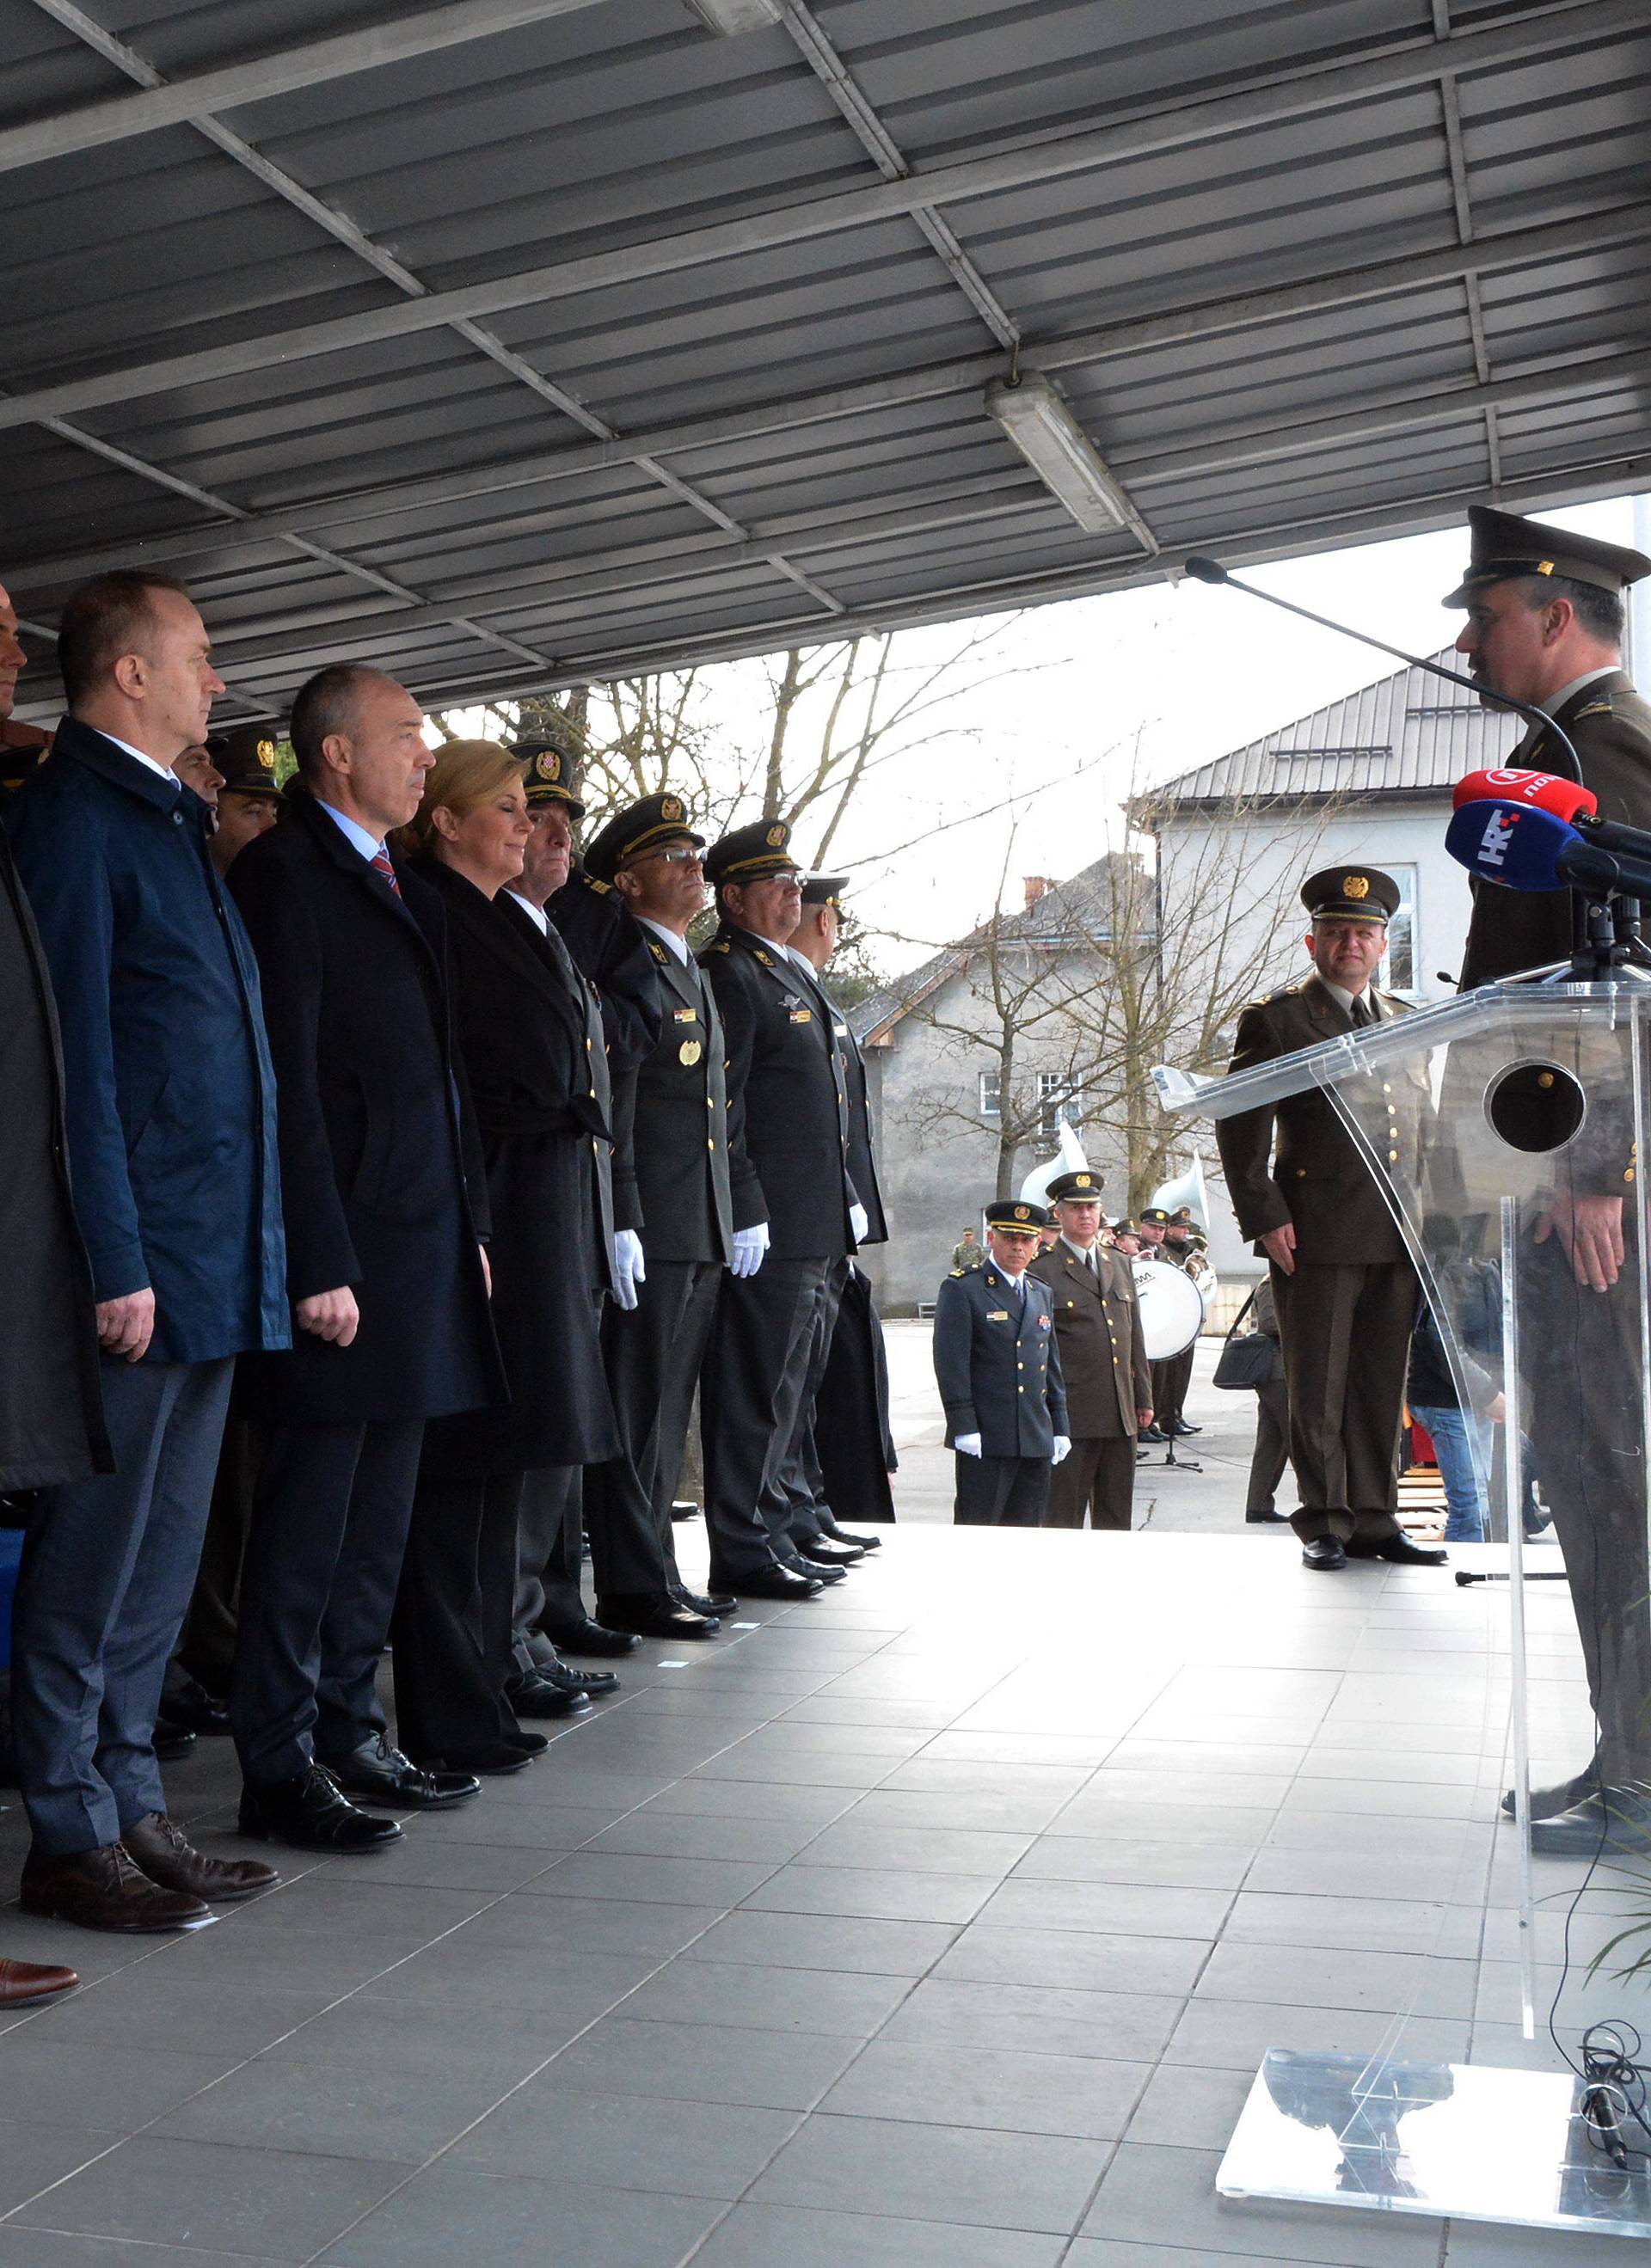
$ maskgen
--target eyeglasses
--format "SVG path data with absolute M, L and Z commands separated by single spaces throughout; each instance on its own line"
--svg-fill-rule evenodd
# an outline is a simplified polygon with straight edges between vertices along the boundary
M 667 848 L 645 853 L 629 862 L 633 865 L 652 861 L 669 865 L 703 865 L 703 851 L 689 845 Z

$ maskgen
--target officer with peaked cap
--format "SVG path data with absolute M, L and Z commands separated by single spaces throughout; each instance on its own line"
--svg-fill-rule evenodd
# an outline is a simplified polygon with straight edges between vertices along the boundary
M 1060 1233 L 1057 1244 L 1032 1262 L 1029 1272 L 1052 1292 L 1054 1328 L 1069 1411 L 1072 1453 L 1053 1470 L 1044 1526 L 1125 1529 L 1131 1528 L 1137 1429 L 1152 1418 L 1152 1390 L 1133 1277 L 1128 1260 L 1102 1242 L 1100 1233 L 1102 1175 L 1086 1167 L 1051 1179 L 1047 1190 Z
M 1217 1122 L 1218 1145 L 1240 1229 L 1270 1263 L 1290 1403 L 1291 1456 L 1303 1499 L 1294 1521 L 1308 1567 L 1334 1572 L 1356 1557 L 1423 1565 L 1442 1565 L 1446 1554 L 1419 1550 L 1397 1524 L 1397 1456 L 1409 1344 L 1419 1288 L 1400 1234 L 1379 1189 L 1325 1094 L 1315 1088 Z M 1300 894 L 1312 922 L 1304 941 L 1314 969 L 1301 983 L 1250 1003 L 1241 1014 L 1230 1069 L 1235 1072 L 1408 1012 L 1408 1004 L 1373 985 L 1401 893 L 1389 874 L 1347 861 L 1309 875 Z M 1416 1175 L 1431 1114 L 1426 1083 L 1395 1072 L 1385 1095 L 1390 1160 Z
M 217 829 L 210 844 L 210 855 L 220 873 L 225 873 L 242 849 L 276 824 L 283 808 L 281 787 L 276 777 L 277 743 L 269 725 L 253 725 L 209 735 L 204 747 L 221 779 L 216 799 Z
M 733 830 L 711 848 L 705 870 L 716 890 L 720 927 L 701 960 L 722 1017 L 727 1044 L 729 1091 L 744 1096 L 746 1147 L 755 1184 L 735 1210 L 736 1230 L 765 1222 L 768 1244 L 753 1274 L 736 1269 L 723 1283 L 701 1392 L 712 1587 L 780 1598 L 807 1597 L 844 1571 L 805 1562 L 788 1534 L 792 1509 L 779 1477 L 801 1414 L 811 1354 L 824 1315 L 829 1273 L 855 1248 L 858 1198 L 848 1169 L 848 1112 L 842 1058 L 813 974 L 793 959 L 786 945 L 800 917 L 800 879 L 785 821 L 763 819 Z
M 1470 560 L 1461 582 L 1442 602 L 1469 614 L 1455 644 L 1476 680 L 1544 710 L 1563 728 L 1576 748 L 1584 783 L 1596 796 L 1601 818 L 1651 828 L 1651 710 L 1622 668 L 1625 588 L 1651 571 L 1651 560 L 1636 551 L 1486 507 L 1470 509 Z M 1572 947 L 1571 893 L 1519 891 L 1477 885 L 1460 985 L 1463 990 L 1568 958 Z M 1551 770 L 1569 777 L 1570 762 L 1553 737 L 1535 725 L 1505 761 L 1510 766 Z
M 1153 1430 L 1168 1440 L 1185 1438 L 1203 1430 L 1187 1420 L 1183 1414 L 1185 1399 L 1192 1378 L 1197 1339 L 1178 1353 L 1151 1365 L 1153 1416 Z M 1166 1214 L 1161 1239 L 1153 1256 L 1161 1262 L 1179 1268 L 1196 1283 L 1208 1272 L 1207 1264 L 1198 1251 L 1190 1208 L 1183 1207 Z
M 1052 1470 L 1071 1450 L 1066 1397 L 1054 1325 L 1054 1297 L 1048 1284 L 1027 1274 L 1050 1215 L 1035 1202 L 994 1198 L 985 1208 L 989 1258 L 980 1268 L 954 1270 L 939 1287 L 933 1331 L 933 1364 L 947 1423 L 947 1442 L 955 1451 L 954 1523 L 1036 1527 L 1043 1522 Z

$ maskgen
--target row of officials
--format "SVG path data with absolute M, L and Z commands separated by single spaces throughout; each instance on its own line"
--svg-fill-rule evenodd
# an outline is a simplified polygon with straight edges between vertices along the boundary
M 279 792 L 268 737 L 207 735 L 219 680 L 188 592 L 163 578 L 122 572 L 87 585 L 64 608 L 57 651 L 69 709 L 48 748 L 22 747 L 0 848 L 0 944 L 9 998 L 28 1005 L 6 1049 L 12 1097 L 4 1182 L 10 1290 L 0 1359 L 0 1483 L 25 1529 L 13 1620 L 11 1732 L 32 1838 L 20 1886 L 25 1909 L 107 1930 L 186 1929 L 278 1879 L 269 1865 L 199 1852 L 168 1816 L 154 1745 L 165 1684 L 234 1735 L 243 1834 L 311 1851 L 367 1852 L 398 1839 L 397 1812 L 461 1804 L 547 1747 L 531 1720 L 579 1713 L 618 1679 L 561 1659 L 714 1638 L 741 1597 L 810 1601 L 878 1543 L 839 1530 L 831 1506 L 891 1518 L 881 1335 L 855 1251 L 885 1236 L 859 1049 L 823 978 L 838 933 L 840 879 L 801 873 L 784 821 L 765 818 L 707 843 L 668 791 L 615 812 L 574 858 L 581 802 L 557 747 L 456 740 L 432 753 L 415 697 L 371 667 L 331 666 L 299 689 L 289 718 L 297 778 Z M 671 1520 L 697 1393 L 701 1403 L 710 1583 L 692 1592 L 677 1566 Z M 0 726 L 24 655 L 0 591 Z M 719 923 L 697 958 L 686 941 L 711 882 Z M 394 1735 L 377 1690 L 386 1642 L 393 1653 Z M 581 1594 L 582 1530 L 593 1564 L 595 1616 Z

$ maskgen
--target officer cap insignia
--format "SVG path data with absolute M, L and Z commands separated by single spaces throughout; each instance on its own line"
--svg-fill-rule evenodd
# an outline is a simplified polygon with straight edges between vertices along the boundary
M 785 847 L 788 839 L 788 830 L 783 823 L 776 823 L 768 829 L 765 840 L 770 848 L 778 849 Z
M 537 755 L 534 764 L 535 774 L 540 778 L 550 784 L 560 780 L 562 767 L 562 759 L 559 753 L 552 749 L 543 749 Z
M 261 739 L 257 744 L 255 753 L 257 761 L 262 768 L 273 771 L 276 766 L 276 754 L 274 742 L 267 739 Z
M 1026 1220 L 1029 1219 L 1029 1209 L 1023 1205 L 1017 1205 L 1014 1209 L 1014 1216 L 1017 1220 Z
M 1086 1173 L 1080 1173 L 1076 1178 L 1076 1187 L 1082 1189 L 1089 1189 L 1093 1184 L 1091 1175 Z
M 1366 898 L 1369 892 L 1369 880 L 1364 874 L 1348 874 L 1343 878 L 1343 893 L 1348 898 L 1356 902 Z
M 670 795 L 662 798 L 660 808 L 662 820 L 667 821 L 681 821 L 684 816 L 684 807 L 679 799 Z

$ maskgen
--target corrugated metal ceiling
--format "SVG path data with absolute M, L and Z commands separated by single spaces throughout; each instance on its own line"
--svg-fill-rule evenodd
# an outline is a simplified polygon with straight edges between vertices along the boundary
M 1651 16 L 1641 0 L 778 0 L 779 23 L 723 39 L 680 0 L 467 0 L 387 13 L 347 0 L 0 0 L 0 169 L 10 175 L 0 338 L 1 573 L 41 635 L 84 573 L 141 558 L 185 575 L 203 601 L 232 691 L 223 713 L 276 713 L 306 671 L 327 658 L 371 658 L 433 701 L 518 690 L 1121 586 L 1163 573 L 1190 548 L 1242 563 L 1456 519 L 1477 498 L 1541 508 L 1641 485 L 1651 438 L 1646 245 L 1651 239 Z M 1152 540 L 1083 534 L 984 414 L 982 391 L 1019 341 L 1023 366 L 1050 371 L 1124 483 Z M 42 667 L 31 714 L 53 707 Z

